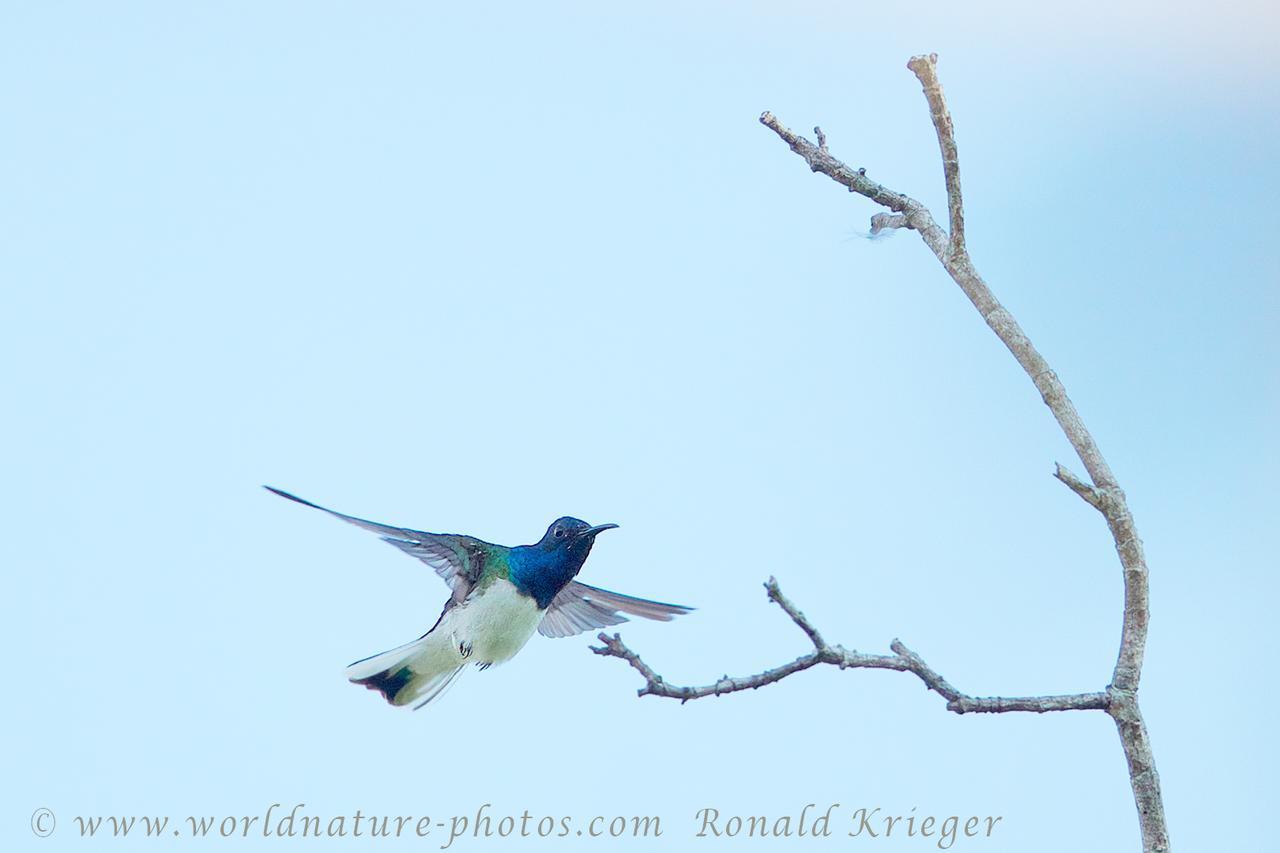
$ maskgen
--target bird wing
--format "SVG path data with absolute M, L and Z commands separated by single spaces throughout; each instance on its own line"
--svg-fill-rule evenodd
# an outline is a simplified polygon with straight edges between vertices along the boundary
M 542 635 L 555 638 L 571 636 L 585 631 L 619 624 L 629 620 L 620 613 L 661 621 L 669 621 L 676 616 L 690 612 L 693 608 L 632 597 L 573 581 L 563 588 L 552 601 L 538 628 Z
M 448 584 L 453 594 L 446 608 L 465 599 L 479 577 L 483 555 L 489 544 L 469 536 L 450 534 L 436 534 L 381 524 L 336 512 L 270 486 L 263 487 L 275 494 L 306 506 L 318 509 L 340 519 L 380 535 L 383 540 L 427 564 Z

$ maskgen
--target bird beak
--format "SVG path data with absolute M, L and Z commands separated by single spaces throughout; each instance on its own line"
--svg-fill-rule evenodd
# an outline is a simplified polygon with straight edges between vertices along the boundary
M 586 529 L 581 532 L 580 536 L 585 536 L 594 535 L 605 530 L 617 528 L 619 525 L 611 523 L 594 526 Z

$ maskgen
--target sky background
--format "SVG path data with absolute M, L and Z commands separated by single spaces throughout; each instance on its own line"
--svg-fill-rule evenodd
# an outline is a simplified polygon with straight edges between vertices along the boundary
M 0 845 L 11 850 L 81 849 L 75 815 L 261 815 L 271 803 L 306 803 L 306 814 L 490 814 L 660 815 L 670 848 L 763 849 L 759 839 L 695 840 L 697 809 L 775 816 L 839 802 L 834 836 L 812 849 L 936 849 L 931 841 L 842 838 L 854 809 L 1004 817 L 992 839 L 959 839 L 957 851 L 1138 850 L 1137 821 L 1114 725 L 1103 713 L 957 717 L 903 673 L 813 671 L 758 692 L 687 704 L 634 696 L 641 680 L 621 662 L 591 655 L 588 638 L 534 639 L 511 664 L 467 676 L 438 705 L 405 714 L 344 681 L 345 664 L 419 636 L 447 594 L 434 573 L 367 534 L 267 494 L 263 482 L 363 517 L 512 544 L 531 542 L 560 514 L 622 525 L 599 539 L 583 581 L 700 608 L 677 622 L 622 625 L 622 637 L 673 683 L 703 683 L 776 665 L 806 652 L 807 639 L 763 595 L 770 574 L 833 642 L 876 652 L 898 636 L 963 691 L 978 695 L 1102 690 L 1115 662 L 1122 594 L 1119 566 L 1101 518 L 1050 476 L 1055 460 L 1080 468 L 1028 380 L 914 234 L 864 239 L 874 205 L 809 172 L 756 118 L 766 109 L 802 133 L 821 123 L 837 157 L 946 213 L 937 143 L 908 57 L 934 50 L 956 124 L 973 259 L 1061 376 L 1128 494 L 1151 565 L 1152 624 L 1142 695 L 1176 849 L 1262 850 L 1274 843 L 1275 559 L 1280 301 L 1277 13 L 1260 3 L 1086 3 L 1080 4 L 700 4 L 4 3 L 0 28 L 0 361 L 4 374 L 1 636 L 8 651 Z M 655 849 L 657 841 L 464 839 L 452 849 Z M 196 844 L 202 849 L 366 848 L 367 843 L 248 840 Z M 28 824 L 37 807 L 57 813 L 54 836 L 35 839 Z M 439 835 L 373 846 L 436 850 Z

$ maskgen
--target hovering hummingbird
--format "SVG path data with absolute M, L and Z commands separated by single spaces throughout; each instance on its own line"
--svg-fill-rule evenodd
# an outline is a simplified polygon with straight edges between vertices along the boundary
M 267 485 L 269 491 L 381 535 L 383 540 L 426 563 L 448 584 L 452 593 L 432 629 L 415 641 L 349 665 L 348 680 L 379 692 L 391 705 L 420 708 L 439 696 L 469 663 L 474 662 L 482 669 L 511 659 L 536 632 L 556 639 L 628 621 L 622 613 L 666 622 L 694 608 L 641 599 L 593 587 L 574 580 L 600 532 L 617 527 L 614 523 L 593 526 L 570 516 L 555 520 L 536 544 L 514 547 L 497 545 L 464 535 L 430 533 L 367 521 L 330 510 Z

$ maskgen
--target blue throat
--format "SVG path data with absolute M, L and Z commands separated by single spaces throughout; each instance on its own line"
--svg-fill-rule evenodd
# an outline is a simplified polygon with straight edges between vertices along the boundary
M 521 546 L 512 548 L 508 556 L 509 578 L 520 592 L 535 599 L 540 609 L 546 609 L 559 591 L 575 577 L 581 568 L 590 550 L 589 544 L 587 548 L 561 548 L 549 549 L 537 546 Z

